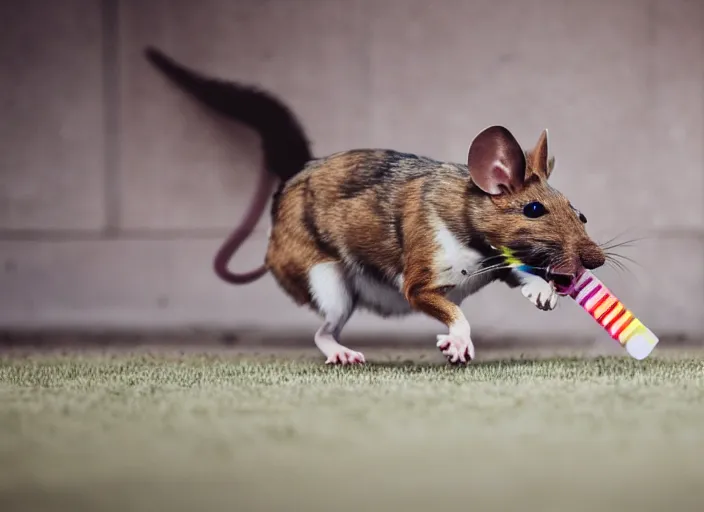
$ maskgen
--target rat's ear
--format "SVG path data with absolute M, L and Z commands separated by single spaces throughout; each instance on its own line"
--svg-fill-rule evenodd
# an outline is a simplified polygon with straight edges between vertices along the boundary
M 526 171 L 526 161 L 524 152 L 509 130 L 501 126 L 492 126 L 479 133 L 471 143 L 468 155 L 468 166 L 471 179 L 481 190 L 491 195 L 499 195 L 505 193 L 513 193 L 523 187 Z
M 554 157 L 549 157 L 548 138 L 548 131 L 546 128 L 541 134 L 537 143 L 533 149 L 528 152 L 528 173 L 540 175 L 545 179 L 548 179 L 554 167 Z

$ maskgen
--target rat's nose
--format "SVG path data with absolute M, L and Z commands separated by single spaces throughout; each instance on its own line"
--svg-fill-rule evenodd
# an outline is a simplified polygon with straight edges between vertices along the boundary
M 583 247 L 580 251 L 580 261 L 584 268 L 591 270 L 601 267 L 605 262 L 605 256 L 602 250 L 596 244 L 590 244 Z

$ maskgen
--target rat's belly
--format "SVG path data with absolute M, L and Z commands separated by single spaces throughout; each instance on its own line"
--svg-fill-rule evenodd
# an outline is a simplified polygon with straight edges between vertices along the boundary
M 350 277 L 357 299 L 357 306 L 361 308 L 366 309 L 384 317 L 389 316 L 402 316 L 414 312 L 400 290 L 400 285 L 398 289 L 391 285 L 377 280 L 367 275 L 356 273 Z
M 355 274 L 350 277 L 357 299 L 357 307 L 369 310 L 383 317 L 394 316 L 404 316 L 415 312 L 410 305 L 401 291 L 402 283 L 402 278 L 397 279 L 398 288 L 363 274 Z M 480 289 L 487 282 L 483 279 L 463 283 L 448 291 L 446 297 L 454 303 L 460 305 L 466 297 Z

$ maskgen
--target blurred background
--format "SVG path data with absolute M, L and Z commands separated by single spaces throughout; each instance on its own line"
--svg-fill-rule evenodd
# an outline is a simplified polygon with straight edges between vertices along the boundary
M 261 85 L 284 99 L 299 116 L 318 156 L 356 147 L 385 147 L 463 163 L 472 137 L 489 124 L 505 124 L 525 147 L 532 147 L 544 127 L 550 130 L 550 148 L 557 162 L 552 181 L 588 218 L 588 230 L 598 241 L 642 239 L 618 250 L 639 264 L 627 263 L 630 273 L 605 268 L 597 274 L 653 331 L 670 340 L 701 340 L 704 329 L 704 1 L 695 0 L 235 0 L 6 0 L 0 4 L 0 329 L 6 333 L 28 331 L 174 332 L 178 333 L 245 332 L 257 337 L 302 335 L 309 341 L 320 320 L 292 303 L 268 276 L 254 284 L 236 288 L 219 281 L 211 270 L 212 257 L 229 230 L 239 222 L 253 189 L 262 158 L 257 135 L 247 129 L 216 117 L 176 89 L 146 63 L 142 51 L 147 44 L 157 46 L 178 61 L 210 75 Z M 565 298 L 555 312 L 541 313 L 516 291 L 497 284 L 468 299 L 464 306 L 476 338 L 554 340 L 564 344 L 596 339 L 612 343 L 592 320 Z M 363 313 L 354 316 L 345 333 L 365 337 L 416 339 L 432 348 L 439 324 L 423 317 L 384 321 Z M 247 270 L 263 261 L 268 217 L 232 263 L 232 268 Z

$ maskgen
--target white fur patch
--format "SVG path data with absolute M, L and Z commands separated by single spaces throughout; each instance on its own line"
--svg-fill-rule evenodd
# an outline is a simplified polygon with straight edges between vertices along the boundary
M 477 276 L 471 276 L 477 271 L 484 256 L 477 251 L 462 244 L 449 230 L 443 223 L 438 221 L 435 236 L 437 242 L 439 246 L 439 250 L 435 257 L 434 265 L 438 275 L 438 286 L 452 285 L 456 287 L 447 295 L 452 301 L 459 304 L 469 295 L 475 292 L 488 283 L 489 273 Z
M 342 271 L 337 263 L 328 262 L 319 264 L 313 266 L 309 273 L 309 285 L 311 294 L 315 300 L 319 308 L 326 318 L 334 321 L 345 317 L 349 312 L 352 307 L 352 300 Z

